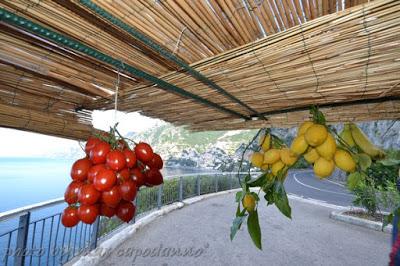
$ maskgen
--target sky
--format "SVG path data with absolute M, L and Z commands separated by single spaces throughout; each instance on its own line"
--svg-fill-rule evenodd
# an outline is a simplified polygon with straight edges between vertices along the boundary
M 0 157 L 38 157 L 62 151 L 68 151 L 72 147 L 79 147 L 79 143 L 76 141 L 34 133 L 16 130 L 12 129 L 0 128 Z M 117 114 L 116 121 L 119 122 L 118 129 L 123 135 L 129 132 L 141 132 L 160 124 L 163 123 L 161 120 L 149 118 L 139 114 L 140 113 L 126 113 L 118 112 Z M 94 127 L 100 129 L 108 131 L 110 127 L 115 124 L 114 115 L 114 110 L 108 111 L 94 111 L 93 116 L 93 123 Z

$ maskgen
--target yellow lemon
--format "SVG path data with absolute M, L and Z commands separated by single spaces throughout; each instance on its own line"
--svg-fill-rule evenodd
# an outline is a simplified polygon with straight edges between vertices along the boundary
M 304 154 L 304 158 L 307 162 L 311 164 L 313 163 L 320 157 L 318 153 L 315 148 L 311 148 L 307 151 L 308 152 Z
M 260 144 L 261 148 L 265 151 L 269 150 L 271 141 L 271 137 L 270 134 L 266 134 L 268 135 L 264 135 L 260 140 Z
M 264 157 L 263 162 L 265 164 L 272 164 L 279 160 L 280 158 L 280 151 L 277 149 L 270 149 L 264 153 Z
M 281 169 L 284 169 L 282 168 L 286 165 L 280 160 L 276 162 L 271 166 L 271 171 L 274 176 L 276 176 Z
M 302 154 L 307 150 L 308 146 L 308 145 L 305 139 L 304 135 L 299 135 L 301 136 L 296 137 L 293 141 L 291 145 L 290 150 L 297 155 L 301 155 Z
M 243 199 L 242 202 L 244 208 L 249 212 L 255 211 L 256 201 L 254 196 L 250 194 L 246 194 Z
M 334 160 L 337 167 L 346 172 L 354 172 L 356 168 L 356 164 L 350 153 L 344 150 L 339 149 L 335 152 L 334 156 Z
M 290 166 L 294 164 L 297 160 L 297 155 L 289 149 L 287 148 L 282 148 L 284 149 L 280 150 L 280 157 L 282 162 L 286 165 Z
M 321 157 L 315 161 L 314 166 L 314 171 L 315 175 L 316 175 L 322 179 L 323 178 L 325 178 L 331 175 L 334 170 L 335 166 L 333 160 L 326 160 L 325 158 Z
M 314 124 L 307 129 L 304 135 L 306 140 L 309 145 L 314 147 L 320 145 L 326 140 L 328 133 L 328 132 L 325 126 L 318 124 Z
M 253 166 L 261 168 L 260 167 L 262 166 L 263 162 L 264 154 L 259 152 L 254 152 L 251 157 L 251 162 Z
M 264 171 L 268 170 L 270 165 L 266 164 L 262 164 L 261 169 Z
M 315 124 L 311 121 L 305 121 L 307 122 L 303 122 L 299 128 L 298 131 L 298 135 L 297 133 L 298 137 L 300 135 L 306 134 L 305 133 L 309 127 L 310 127 Z
M 326 140 L 320 145 L 316 147 L 318 154 L 326 159 L 331 160 L 333 157 L 336 151 L 336 142 L 334 138 L 331 134 L 328 134 Z

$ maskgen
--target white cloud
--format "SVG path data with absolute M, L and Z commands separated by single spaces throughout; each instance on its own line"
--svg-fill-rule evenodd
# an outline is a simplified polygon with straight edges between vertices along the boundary
M 162 120 L 150 118 L 144 116 L 136 112 L 132 113 L 128 113 L 118 112 L 117 113 L 116 119 L 114 119 L 114 110 L 110 110 L 106 111 L 93 111 L 93 123 L 94 127 L 103 130 L 107 131 L 116 123 L 114 122 L 119 122 L 117 129 L 123 135 L 129 132 L 141 132 L 146 130 L 157 125 L 164 123 Z
M 76 141 L 34 133 L 21 131 L 12 129 L 0 128 L 0 157 L 36 157 L 45 156 L 49 154 L 56 153 L 62 151 L 68 151 L 72 147 L 79 147 L 79 143 Z
M 39 157 L 62 152 L 67 152 L 72 148 L 79 148 L 79 143 L 76 141 L 34 133 L 10 129 L 4 128 L 0 128 L 0 157 Z M 154 126 L 164 122 L 160 120 L 148 118 L 137 113 L 126 113 L 118 112 L 117 117 L 117 121 L 119 122 L 118 129 L 122 135 L 131 132 L 139 132 L 144 131 Z M 93 124 L 96 128 L 108 131 L 110 126 L 114 126 L 114 111 L 95 111 L 93 114 Z

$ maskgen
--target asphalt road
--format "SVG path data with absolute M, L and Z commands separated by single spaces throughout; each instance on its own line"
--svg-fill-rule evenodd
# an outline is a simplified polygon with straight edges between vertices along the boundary
M 188 206 L 161 217 L 138 231 L 127 241 L 112 251 L 110 257 L 106 258 L 101 262 L 101 266 L 138 265 L 219 265 L 294 265 L 298 266 L 327 265 L 371 266 L 380 265 L 387 265 L 390 248 L 390 235 L 361 227 L 336 221 L 329 218 L 330 208 L 314 205 L 291 199 L 292 213 L 293 220 L 288 219 L 278 212 L 276 207 L 263 204 L 259 205 L 259 214 L 262 231 L 262 238 L 263 250 L 261 251 L 254 247 L 244 225 L 238 233 L 232 243 L 229 238 L 230 227 L 235 212 L 234 193 L 215 197 Z M 301 187 L 293 183 L 300 191 Z M 288 184 L 293 181 L 289 179 Z
M 354 195 L 349 192 L 344 185 L 326 179 L 320 180 L 319 178 L 315 177 L 312 170 L 304 170 L 300 171 L 291 171 L 285 181 L 285 186 L 287 193 L 293 194 L 307 198 L 314 199 L 336 205 L 341 206 L 352 206 L 352 202 Z

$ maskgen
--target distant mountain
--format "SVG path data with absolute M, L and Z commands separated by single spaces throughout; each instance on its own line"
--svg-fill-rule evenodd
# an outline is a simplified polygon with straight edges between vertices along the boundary
M 232 171 L 238 166 L 243 151 L 246 145 L 256 134 L 257 130 L 217 131 L 195 132 L 191 132 L 182 127 L 176 127 L 167 123 L 162 123 L 144 132 L 136 133 L 127 133 L 127 137 L 137 142 L 142 141 L 150 143 L 154 148 L 166 161 L 166 166 L 183 167 L 212 168 L 227 171 Z M 386 149 L 400 149 L 400 122 L 396 121 L 375 121 L 371 122 L 359 123 L 360 128 L 367 134 L 375 144 Z M 53 154 L 49 154 L 43 157 L 74 159 L 83 157 L 84 153 L 78 145 L 74 145 L 67 149 Z M 297 133 L 297 128 L 273 128 L 272 133 L 283 139 L 285 143 L 290 144 Z M 343 125 L 339 124 L 334 126 L 339 132 L 342 130 Z M 246 161 L 251 152 L 250 149 L 245 155 Z
M 152 145 L 157 152 L 166 160 L 168 166 L 185 167 L 192 167 L 209 168 L 223 170 L 233 169 L 238 156 L 237 152 L 239 147 L 244 143 L 248 143 L 257 131 L 253 130 L 221 131 L 191 132 L 182 127 L 177 127 L 166 123 L 141 133 L 130 133 L 126 136 L 136 141 L 145 141 Z
M 245 146 L 256 134 L 257 130 L 217 131 L 195 132 L 191 132 L 181 127 L 176 127 L 168 123 L 152 128 L 145 132 L 136 134 L 131 132 L 128 137 L 136 141 L 144 141 L 150 143 L 155 149 L 159 153 L 167 160 L 167 165 L 181 167 L 200 167 L 217 169 L 229 171 L 236 168 L 240 159 Z M 400 123 L 397 121 L 374 121 L 370 122 L 357 123 L 360 127 L 371 139 L 375 144 L 386 149 L 400 149 Z M 290 144 L 297 133 L 297 127 L 290 128 L 273 128 L 272 133 L 283 139 L 285 143 Z M 333 127 L 339 132 L 343 129 L 343 124 L 338 124 Z M 245 158 L 248 158 L 250 152 L 247 152 Z

